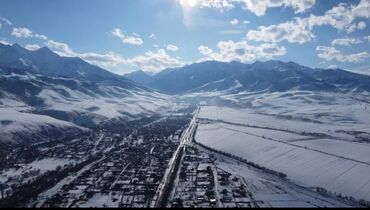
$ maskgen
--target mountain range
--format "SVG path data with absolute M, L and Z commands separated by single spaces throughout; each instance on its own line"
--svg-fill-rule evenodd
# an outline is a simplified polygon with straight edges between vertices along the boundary
M 168 69 L 153 75 L 140 71 L 124 75 L 128 78 L 136 82 L 140 83 L 168 94 L 184 94 L 198 92 L 223 91 L 234 93 L 244 91 L 255 92 L 259 91 L 282 92 L 292 90 L 323 91 L 329 92 L 370 91 L 370 77 L 368 76 L 354 73 L 340 69 L 315 69 L 307 67 L 291 62 L 286 63 L 280 61 L 270 60 L 272 61 L 262 62 L 258 61 L 252 64 L 245 64 L 237 62 L 226 63 L 214 61 L 210 61 L 192 64 L 181 68 Z
M 189 96 L 192 92 L 201 95 L 206 92 L 230 95 L 238 95 L 239 100 L 243 94 L 263 92 L 264 93 L 303 91 L 309 91 L 315 93 L 353 93 L 370 92 L 370 77 L 338 69 L 315 69 L 299 65 L 292 62 L 287 63 L 279 61 L 256 62 L 252 64 L 245 64 L 237 62 L 226 63 L 213 61 L 197 63 L 178 68 L 164 70 L 156 74 L 150 74 L 140 71 L 121 76 L 90 64 L 79 58 L 62 57 L 45 47 L 34 51 L 28 50 L 16 44 L 12 45 L 0 45 L 0 141 L 23 141 L 28 138 L 34 138 L 34 134 L 44 133 L 49 135 L 58 131 L 71 131 L 93 128 L 100 123 L 116 119 L 127 121 L 166 112 L 169 109 L 176 109 L 179 98 L 171 95 Z
M 117 75 L 99 67 L 92 65 L 77 57 L 61 57 L 46 47 L 33 51 L 28 50 L 16 44 L 12 45 L 6 45 L 0 44 L 0 66 L 10 68 L 27 71 L 27 72 L 39 74 L 47 76 L 71 78 L 99 83 L 113 84 L 125 88 L 133 89 L 138 88 L 139 84 L 135 84 L 131 81 L 121 76 Z M 143 89 L 142 85 L 139 89 Z
M 115 119 L 126 121 L 156 114 L 172 103 L 169 96 L 154 91 L 130 80 L 88 63 L 78 58 L 61 57 L 47 48 L 42 48 L 35 51 L 30 51 L 16 44 L 12 45 L 0 45 L 0 141 L 24 141 L 26 137 L 33 138 L 31 134 L 40 133 L 48 134 L 57 132 L 57 130 L 74 131 L 78 129 L 92 128 L 100 123 Z

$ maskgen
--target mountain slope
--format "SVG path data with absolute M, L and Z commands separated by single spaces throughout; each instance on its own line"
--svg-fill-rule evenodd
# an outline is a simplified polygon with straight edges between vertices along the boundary
M 236 62 L 226 63 L 211 61 L 198 63 L 175 69 L 169 69 L 152 76 L 143 74 L 145 72 L 135 72 L 124 76 L 137 82 L 170 94 L 181 94 L 194 92 L 211 91 L 221 91 L 234 92 L 247 91 L 254 92 L 258 91 L 281 92 L 292 90 L 327 91 L 370 91 L 370 77 L 345 71 L 339 69 L 335 70 L 315 69 L 302 66 L 292 62 L 286 63 L 279 61 L 257 62 L 253 64 L 244 64 Z
M 19 141 L 26 140 L 26 136 L 31 137 L 43 133 L 52 134 L 71 128 L 70 131 L 82 130 L 86 127 L 94 128 L 99 123 L 116 119 L 127 121 L 163 112 L 169 105 L 174 106 L 170 97 L 151 90 L 123 77 L 89 64 L 77 58 L 67 58 L 58 56 L 46 48 L 35 51 L 29 51 L 17 45 L 10 46 L 0 45 L 0 113 L 0 134 L 8 138 L 0 138 L 0 141 Z
M 125 78 L 88 63 L 79 58 L 73 57 L 62 57 L 56 54 L 46 47 L 34 51 L 30 51 L 16 44 L 12 45 L 6 45 L 0 44 L 0 66 L 24 70 L 29 72 L 41 74 L 46 76 L 63 77 L 86 80 L 93 82 L 105 83 L 117 85 L 126 88 L 137 88 L 140 86 Z

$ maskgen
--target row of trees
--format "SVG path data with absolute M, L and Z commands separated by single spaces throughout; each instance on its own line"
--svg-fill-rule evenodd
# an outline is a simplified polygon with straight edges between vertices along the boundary
M 253 167 L 263 171 L 263 172 L 271 174 L 278 176 L 283 179 L 287 179 L 287 175 L 283 173 L 275 171 L 259 165 L 244 158 L 228 153 L 211 148 L 201 143 L 197 142 L 194 140 L 195 143 L 200 146 L 204 148 L 213 152 L 218 153 L 223 155 L 237 160 Z
M 228 153 L 211 148 L 201 143 L 195 141 L 196 144 L 204 148 L 213 152 L 221 154 L 228 157 L 232 158 L 256 168 L 261 170 L 267 173 L 279 176 L 280 178 L 284 179 L 288 178 L 286 174 L 269 169 L 252 162 L 248 161 L 245 159 Z M 327 196 L 333 197 L 350 205 L 357 205 L 369 208 L 370 206 L 370 202 L 363 199 L 359 200 L 357 200 L 354 198 L 350 196 L 345 196 L 339 193 L 335 193 L 321 187 L 316 187 L 315 190 L 321 194 Z

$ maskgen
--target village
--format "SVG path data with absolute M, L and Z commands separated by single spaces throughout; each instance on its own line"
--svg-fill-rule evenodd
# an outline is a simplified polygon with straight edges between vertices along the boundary
M 203 122 L 197 118 L 198 110 L 193 114 L 182 114 L 151 117 L 132 122 L 128 125 L 112 124 L 103 125 L 89 133 L 84 133 L 65 142 L 59 141 L 36 144 L 24 151 L 8 158 L 6 164 L 19 167 L 8 171 L 9 177 L 0 177 L 2 182 L 0 186 L 0 207 L 71 208 L 155 208 L 159 207 L 176 208 L 249 208 L 291 206 L 304 206 L 308 207 L 321 206 L 331 207 L 340 204 L 357 205 L 356 201 L 349 201 L 323 191 L 318 191 L 298 186 L 290 182 L 284 174 L 265 168 L 246 160 L 208 147 L 196 141 L 196 134 L 198 126 Z M 46 160 L 51 170 L 41 170 L 34 166 L 38 163 Z M 16 175 L 17 170 L 23 170 L 21 174 Z M 25 161 L 26 157 L 35 157 Z
M 35 186 L 31 183 L 38 183 L 42 180 L 51 179 L 38 171 L 34 175 L 32 179 L 26 178 L 24 174 L 16 179 L 9 179 L 3 184 L 4 188 L 1 192 L 0 203 L 4 206 L 24 202 L 23 206 L 34 207 L 150 207 L 155 205 L 158 194 L 158 186 L 162 180 L 168 164 L 179 144 L 179 137 L 189 121 L 189 115 L 171 117 L 155 118 L 146 121 L 142 121 L 121 127 L 112 126 L 112 129 L 102 128 L 82 138 L 76 139 L 64 144 L 52 146 L 47 149 L 38 148 L 40 152 L 38 157 L 42 159 L 47 158 L 69 160 L 70 162 L 58 168 L 53 182 L 42 187 Z M 28 200 L 20 200 L 23 196 L 22 191 L 35 193 L 34 199 Z
M 223 207 L 232 208 L 259 207 L 254 201 L 250 194 L 247 193 L 245 184 L 244 184 L 242 179 L 221 169 L 216 166 L 214 156 L 207 152 L 199 150 L 196 146 L 191 146 L 185 148 L 185 154 L 183 158 L 181 167 L 168 203 L 166 207 L 189 208 L 218 208 Z

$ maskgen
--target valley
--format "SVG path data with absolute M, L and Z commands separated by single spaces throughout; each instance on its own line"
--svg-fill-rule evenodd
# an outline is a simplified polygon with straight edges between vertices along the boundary
M 122 76 L 116 75 L 77 58 L 61 57 L 45 47 L 35 51 L 27 50 L 18 45 L 0 45 L 0 54 L 7 58 L 0 61 L 0 207 L 51 207 L 66 208 L 89 207 L 143 208 L 156 207 L 369 207 L 370 185 L 370 115 L 370 77 L 337 69 L 313 69 L 290 62 L 272 61 L 244 64 L 236 62 L 228 63 L 209 61 L 166 70 L 154 75 L 138 72 Z

